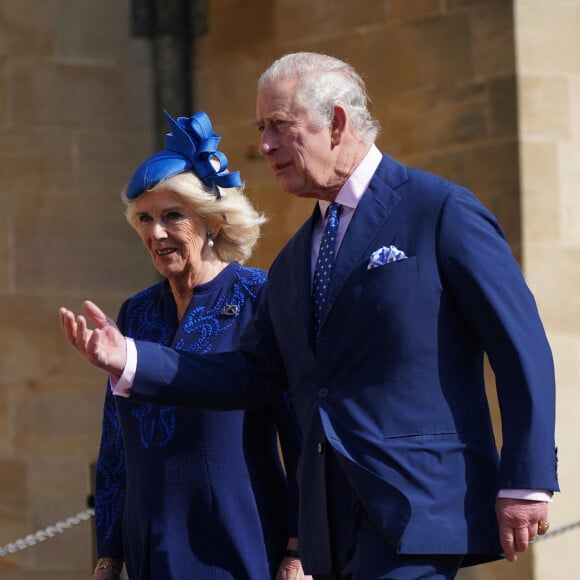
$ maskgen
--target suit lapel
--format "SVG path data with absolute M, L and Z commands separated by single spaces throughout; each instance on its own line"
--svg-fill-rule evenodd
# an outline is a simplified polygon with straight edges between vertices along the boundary
M 315 204 L 311 215 L 296 234 L 287 249 L 293 257 L 287 262 L 291 268 L 286 279 L 289 286 L 286 295 L 290 301 L 288 306 L 301 323 L 309 342 L 311 341 L 313 321 L 312 316 L 311 291 L 311 281 L 312 276 L 311 267 L 312 235 L 314 225 L 320 214 L 318 204 Z
M 400 195 L 393 189 L 408 179 L 405 167 L 384 154 L 383 159 L 359 203 L 343 239 L 336 258 L 321 320 L 321 328 L 324 321 L 348 277 L 355 268 L 359 267 L 360 262 L 369 258 L 375 238 L 384 225 L 394 208 L 400 202 Z

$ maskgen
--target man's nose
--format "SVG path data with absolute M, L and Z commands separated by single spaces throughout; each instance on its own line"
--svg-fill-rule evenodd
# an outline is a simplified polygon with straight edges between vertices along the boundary
M 278 147 L 278 139 L 274 131 L 268 128 L 265 128 L 261 135 L 260 144 L 260 153 L 265 156 L 266 156 L 273 151 Z

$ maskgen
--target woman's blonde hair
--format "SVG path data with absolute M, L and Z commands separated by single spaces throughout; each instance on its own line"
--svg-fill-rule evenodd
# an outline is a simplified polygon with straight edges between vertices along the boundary
M 237 261 L 242 263 L 249 259 L 259 239 L 261 225 L 267 221 L 266 217 L 255 209 L 244 193 L 244 186 L 229 188 L 207 188 L 193 171 L 186 171 L 159 181 L 147 192 L 153 192 L 160 190 L 167 190 L 177 196 L 201 218 L 211 218 L 221 226 L 214 240 L 214 249 L 221 260 L 225 262 Z M 122 199 L 125 206 L 125 215 L 130 225 L 138 231 L 138 225 L 136 210 L 136 202 L 139 198 L 129 200 L 123 190 Z

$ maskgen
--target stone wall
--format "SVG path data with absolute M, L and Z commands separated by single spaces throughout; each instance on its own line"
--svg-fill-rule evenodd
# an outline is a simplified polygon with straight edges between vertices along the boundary
M 580 503 L 577 492 L 580 487 L 580 479 L 578 411 L 580 404 L 580 206 L 580 0 L 518 0 L 515 11 L 519 104 L 523 232 L 523 265 L 525 274 L 535 294 L 554 352 L 558 390 L 557 419 L 557 439 L 559 447 L 561 493 L 556 496 L 551 512 L 552 530 L 580 523 Z M 577 576 L 580 563 L 577 547 L 580 541 L 580 526 L 535 546 L 536 579 L 541 580 L 551 578 L 571 578 Z
M 255 114 L 255 81 L 270 61 L 288 51 L 303 50 L 326 52 L 349 61 L 363 74 L 373 101 L 373 112 L 384 128 L 377 144 L 383 149 L 404 162 L 434 171 L 471 187 L 499 218 L 516 253 L 520 252 L 521 228 L 519 194 L 516 91 L 513 16 L 510 2 L 465 0 L 377 1 L 343 0 L 337 10 L 336 3 L 299 0 L 281 0 L 273 2 L 214 1 L 210 3 L 209 32 L 196 42 L 197 103 L 214 117 L 224 136 L 223 144 L 231 153 L 231 166 L 242 169 L 253 198 L 275 218 L 266 230 L 267 242 L 255 254 L 259 263 L 268 264 L 302 218 L 311 212 L 312 203 L 290 199 L 279 191 L 257 151 L 257 134 L 253 125 Z M 227 14 L 238 7 L 234 28 Z
M 273 59 L 288 51 L 311 50 L 331 53 L 352 63 L 365 77 L 382 130 L 378 146 L 403 162 L 439 173 L 471 188 L 498 217 L 535 293 L 554 348 L 560 392 L 558 429 L 563 487 L 573 490 L 579 475 L 573 455 L 580 357 L 578 292 L 580 227 L 579 175 L 580 105 L 578 42 L 580 0 L 516 0 L 476 0 L 212 0 L 207 3 L 207 30 L 193 43 L 195 108 L 207 110 L 223 139 L 219 147 L 228 155 L 231 170 L 241 169 L 250 197 L 271 219 L 251 263 L 265 268 L 313 207 L 311 201 L 294 199 L 280 191 L 257 150 L 258 135 L 254 126 L 256 78 Z M 78 309 L 84 298 L 92 298 L 113 315 L 124 297 L 152 282 L 154 275 L 148 257 L 122 215 L 119 193 L 136 164 L 153 150 L 153 76 L 150 41 L 130 37 L 129 0 L 4 0 L 0 5 L 0 265 L 0 546 L 82 510 L 90 489 L 89 466 L 97 457 L 104 375 L 88 367 L 61 337 L 57 313 L 60 304 Z M 0 576 L 9 580 L 71 580 L 89 576 L 92 557 L 90 524 L 84 523 L 42 544 L 0 560 Z M 555 578 L 572 576 L 577 531 L 540 543 L 516 564 L 496 563 L 460 572 L 464 580 Z M 552 511 L 553 528 L 580 518 L 570 493 L 558 495 Z
M 114 314 L 123 298 L 153 280 L 153 271 L 137 237 L 124 221 L 119 194 L 133 167 L 151 150 L 152 99 L 149 45 L 129 37 L 129 6 L 127 1 L 31 0 L 7 0 L 0 3 L 0 271 L 0 547 L 83 510 L 90 491 L 90 465 L 97 456 L 105 375 L 89 368 L 65 342 L 59 329 L 58 307 L 64 304 L 78 310 L 83 299 L 93 297 Z M 0 575 L 3 579 L 76 580 L 89 577 L 92 563 L 91 521 L 13 556 L 0 558 Z

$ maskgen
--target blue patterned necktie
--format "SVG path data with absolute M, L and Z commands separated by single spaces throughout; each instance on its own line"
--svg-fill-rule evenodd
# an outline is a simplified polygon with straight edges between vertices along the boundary
M 328 220 L 323 232 L 313 278 L 312 297 L 315 334 L 318 330 L 321 313 L 324 305 L 327 289 L 331 275 L 334 259 L 335 245 L 340 213 L 342 206 L 333 201 L 327 210 Z

